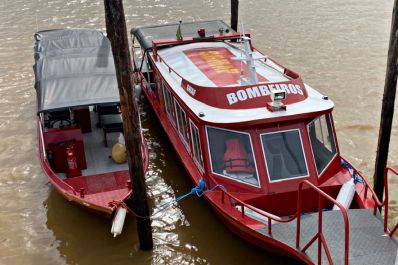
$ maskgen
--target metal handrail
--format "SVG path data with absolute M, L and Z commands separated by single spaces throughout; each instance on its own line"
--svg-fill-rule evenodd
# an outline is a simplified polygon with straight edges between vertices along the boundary
M 390 167 L 386 167 L 384 173 L 384 188 L 385 198 L 383 204 L 385 205 L 384 218 L 384 231 L 387 232 L 388 216 L 388 206 L 389 202 L 388 191 L 388 173 L 389 171 L 398 176 L 398 171 Z M 393 234 L 397 231 L 398 227 L 398 222 L 388 233 L 388 234 L 391 238 Z
M 384 171 L 384 195 L 385 197 L 383 202 L 380 202 L 380 201 L 374 190 L 372 189 L 367 180 L 363 177 L 361 173 L 359 172 L 354 168 L 353 167 L 354 172 L 353 173 L 358 176 L 363 180 L 365 188 L 364 197 L 366 200 L 367 196 L 369 190 L 371 193 L 372 198 L 375 202 L 374 211 L 373 209 L 373 213 L 375 216 L 377 212 L 377 208 L 380 207 L 380 208 L 384 207 L 384 218 L 383 222 L 384 230 L 390 237 L 395 233 L 398 228 L 398 223 L 394 226 L 392 230 L 388 231 L 388 220 L 389 202 L 388 177 L 388 173 L 389 171 L 393 173 L 398 176 L 398 171 L 391 167 L 386 167 Z
M 245 214 L 245 210 L 243 209 L 247 208 L 267 218 L 268 220 L 268 234 L 272 235 L 272 224 L 271 220 L 277 221 L 278 222 L 285 223 L 289 222 L 293 220 L 297 217 L 297 213 L 293 215 L 289 218 L 288 219 L 284 219 L 278 216 L 265 211 L 261 210 L 246 203 L 240 200 L 228 192 L 224 189 L 221 189 L 222 193 L 222 203 L 225 203 L 225 195 L 228 195 L 227 196 L 235 201 L 237 205 L 241 206 L 242 216 L 243 219 L 246 215 Z
M 321 264 L 322 245 L 324 247 L 329 263 L 332 264 L 331 256 L 324 237 L 322 231 L 322 197 L 330 201 L 339 207 L 343 216 L 344 220 L 345 228 L 345 257 L 344 255 L 345 264 L 348 265 L 349 249 L 349 224 L 348 215 L 346 209 L 338 202 L 330 196 L 311 183 L 307 180 L 303 180 L 299 185 L 298 196 L 297 212 L 289 217 L 288 219 L 284 219 L 278 216 L 262 210 L 256 208 L 240 200 L 231 194 L 227 191 L 221 187 L 222 194 L 221 200 L 224 205 L 225 201 L 225 195 L 234 200 L 237 205 L 241 206 L 242 218 L 246 216 L 244 211 L 245 207 L 267 218 L 268 220 L 268 234 L 271 235 L 272 233 L 272 220 L 282 223 L 287 223 L 292 221 L 297 218 L 296 245 L 297 248 L 300 249 L 300 235 L 301 229 L 300 225 L 302 210 L 301 206 L 302 202 L 302 198 L 301 193 L 302 193 L 303 185 L 306 184 L 315 191 L 319 194 L 318 199 L 318 211 L 319 215 L 318 222 L 318 232 L 305 246 L 302 250 L 304 253 L 312 243 L 318 238 L 318 264 Z
M 322 230 L 322 218 L 323 214 L 322 207 L 322 198 L 326 199 L 331 202 L 339 208 L 343 216 L 344 220 L 344 264 L 348 265 L 349 259 L 349 222 L 348 215 L 347 211 L 343 205 L 342 205 L 333 198 L 323 191 L 307 180 L 303 180 L 299 185 L 297 212 L 298 213 L 297 220 L 296 245 L 297 248 L 300 249 L 301 210 L 301 206 L 302 202 L 301 197 L 303 186 L 305 183 L 307 185 L 318 193 L 318 233 L 306 244 L 302 250 L 304 253 L 307 248 L 313 244 L 317 238 L 318 240 L 318 264 L 321 264 L 322 256 L 322 246 L 323 246 L 328 259 L 329 264 L 333 264 L 329 249 L 328 249 Z

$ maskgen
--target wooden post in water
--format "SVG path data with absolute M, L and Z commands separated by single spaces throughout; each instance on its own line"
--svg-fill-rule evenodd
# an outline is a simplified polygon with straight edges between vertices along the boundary
M 132 196 L 127 202 L 128 206 L 133 209 L 138 216 L 136 217 L 138 234 L 141 249 L 146 250 L 153 248 L 151 224 L 149 217 L 149 210 L 147 200 L 145 181 L 145 177 L 142 159 L 142 141 L 138 107 L 136 102 L 132 67 L 131 63 L 123 5 L 122 0 L 104 0 L 107 35 L 110 40 L 115 63 L 116 73 L 118 82 L 123 121 L 123 125 L 127 154 L 127 158 L 132 186 Z
M 374 189 L 379 199 L 382 200 L 383 196 L 384 182 L 384 171 L 387 164 L 391 132 L 394 109 L 395 98 L 396 94 L 397 77 L 398 41 L 398 14 L 396 9 L 398 0 L 395 0 L 392 15 L 390 38 L 385 83 L 382 106 L 380 126 L 376 158 L 374 180 Z
M 239 0 L 231 0 L 231 28 L 237 31 L 238 25 L 238 16 Z

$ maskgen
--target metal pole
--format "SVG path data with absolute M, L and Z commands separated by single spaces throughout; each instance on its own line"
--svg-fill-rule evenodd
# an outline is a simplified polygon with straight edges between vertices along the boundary
M 398 14 L 396 10 L 398 0 L 395 0 L 392 15 L 392 19 L 387 64 L 385 83 L 382 106 L 378 144 L 375 166 L 374 183 L 374 189 L 380 201 L 383 199 L 384 179 L 384 171 L 387 164 L 389 147 L 391 132 L 394 109 L 395 98 L 396 94 L 397 76 L 398 41 L 398 34 L 397 30 Z
M 238 14 L 239 4 L 239 0 L 231 0 L 231 28 L 237 31 L 238 25 Z
M 115 63 L 116 73 L 118 82 L 123 121 L 123 125 L 127 154 L 127 158 L 132 186 L 132 195 L 127 202 L 127 205 L 134 210 L 137 215 L 136 220 L 139 240 L 141 249 L 145 250 L 152 249 L 153 245 L 151 225 L 147 200 L 145 181 L 145 176 L 142 158 L 142 142 L 138 108 L 136 101 L 134 86 L 133 74 L 130 56 L 125 19 L 122 0 L 104 0 L 107 35 L 110 40 Z

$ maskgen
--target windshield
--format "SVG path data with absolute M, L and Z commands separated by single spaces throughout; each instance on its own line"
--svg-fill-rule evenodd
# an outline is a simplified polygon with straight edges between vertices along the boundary
M 331 124 L 330 115 L 324 115 L 313 120 L 308 126 L 308 130 L 314 157 L 318 174 L 320 175 L 336 154 L 336 148 Z
M 219 175 L 255 186 L 259 186 L 259 182 L 258 178 L 256 165 L 254 159 L 253 150 L 249 133 L 238 132 L 222 129 L 207 127 L 207 133 L 211 160 L 212 172 Z
M 306 176 L 308 176 L 308 171 L 303 149 L 300 132 L 297 128 L 293 130 L 276 132 L 262 134 L 261 137 L 262 145 L 265 156 L 266 166 L 267 164 L 267 170 L 270 182 Z

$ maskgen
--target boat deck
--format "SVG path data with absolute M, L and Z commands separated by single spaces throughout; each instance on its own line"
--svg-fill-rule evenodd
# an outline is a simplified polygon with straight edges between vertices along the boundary
M 350 228 L 349 241 L 349 264 L 389 264 L 393 265 L 398 263 L 398 242 L 393 238 L 388 237 L 384 232 L 382 221 L 373 215 L 372 211 L 368 209 L 350 209 L 348 212 Z M 323 232 L 326 243 L 330 251 L 332 258 L 334 264 L 344 264 L 344 223 L 342 215 L 339 211 L 325 211 L 323 214 Z M 281 242 L 295 248 L 296 228 L 296 221 L 288 223 L 276 223 L 272 225 L 272 237 Z M 303 248 L 318 231 L 318 213 L 303 215 L 301 221 L 301 236 L 300 247 Z M 314 242 L 306 252 L 312 261 L 317 265 L 317 242 Z M 267 226 L 256 230 L 264 235 L 268 235 L 268 231 Z M 322 264 L 328 264 L 327 257 L 323 250 L 322 257 Z
M 85 200 L 89 202 L 94 203 L 101 205 L 107 206 L 109 201 L 116 200 L 123 200 L 126 195 L 128 191 L 127 184 L 130 179 L 128 171 L 120 171 L 116 172 L 113 172 L 95 175 L 89 177 L 81 176 L 66 179 L 65 182 L 76 189 L 78 191 L 83 187 L 85 195 Z
M 82 175 L 85 176 L 95 175 L 105 173 L 126 170 L 128 170 L 128 166 L 127 163 L 119 164 L 115 163 L 111 158 L 112 150 L 113 145 L 120 141 L 124 143 L 124 138 L 122 133 L 108 133 L 107 137 L 108 147 L 105 147 L 103 140 L 103 129 L 97 127 L 97 117 L 96 112 L 90 111 L 91 119 L 91 124 L 92 132 L 86 133 L 83 134 L 84 140 L 84 145 L 87 164 L 87 169 L 82 170 Z
M 97 126 L 98 121 L 97 114 L 90 107 L 91 132 L 87 132 L 83 134 L 83 139 L 85 155 L 87 166 L 87 168 L 82 170 L 82 176 L 93 176 L 106 173 L 113 172 L 128 170 L 128 166 L 127 163 L 118 164 L 113 161 L 111 157 L 113 145 L 119 142 L 124 143 L 124 139 L 123 134 L 118 132 L 112 133 L 107 133 L 107 140 L 108 146 L 105 148 L 104 141 L 103 129 Z M 57 173 L 58 176 L 65 180 L 67 178 L 65 173 Z
M 97 126 L 98 119 L 97 114 L 90 107 L 91 132 L 87 132 L 83 134 L 83 139 L 85 152 L 85 156 L 87 164 L 87 169 L 82 170 L 82 176 L 66 178 L 65 174 L 59 173 L 58 175 L 63 176 L 67 184 L 71 186 L 77 191 L 84 190 L 84 200 L 88 203 L 108 207 L 110 202 L 114 200 L 121 201 L 128 195 L 127 182 L 130 180 L 127 163 L 119 164 L 114 162 L 111 157 L 113 145 L 119 142 L 124 143 L 124 139 L 123 134 L 118 132 L 112 133 L 108 133 L 107 138 L 108 145 L 106 148 L 104 142 L 103 129 Z

